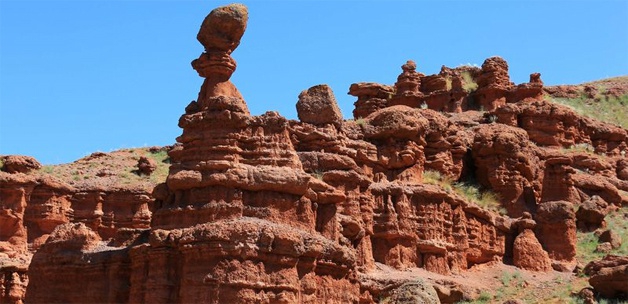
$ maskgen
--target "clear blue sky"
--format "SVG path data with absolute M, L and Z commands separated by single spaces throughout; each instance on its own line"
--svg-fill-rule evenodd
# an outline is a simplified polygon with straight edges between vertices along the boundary
M 351 83 L 367 81 L 393 84 L 405 60 L 414 59 L 424 74 L 437 74 L 442 65 L 481 64 L 486 57 L 500 55 L 509 62 L 511 78 L 516 83 L 526 82 L 530 73 L 541 72 L 545 84 L 571 84 L 628 74 L 628 1 L 577 1 L 318 1 L 243 1 L 250 8 L 248 28 L 239 47 L 233 54 L 238 66 L 232 80 L 243 94 L 253 115 L 273 110 L 290 119 L 296 118 L 295 104 L 300 91 L 324 82 L 332 87 L 345 117 L 350 119 L 355 98 L 346 94 Z M 202 20 L 213 8 L 230 3 L 226 1 L 56 1 L 0 0 L 0 154 L 23 154 L 33 156 L 45 164 L 70 162 L 95 151 L 109 151 L 122 148 L 172 144 L 181 133 L 176 123 L 186 105 L 196 99 L 202 80 L 189 65 L 204 49 L 195 39 Z

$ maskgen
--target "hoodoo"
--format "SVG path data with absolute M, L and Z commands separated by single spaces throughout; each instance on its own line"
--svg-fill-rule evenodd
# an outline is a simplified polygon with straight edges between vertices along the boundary
M 605 216 L 628 203 L 628 163 L 625 159 L 628 132 L 623 128 L 581 116 L 572 110 L 547 100 L 539 72 L 531 74 L 529 83 L 516 85 L 510 81 L 507 62 L 499 57 L 488 58 L 482 66 L 442 67 L 438 75 L 422 75 L 413 60 L 405 62 L 394 86 L 364 82 L 351 84 L 349 94 L 356 97 L 354 120 L 344 120 L 331 87 L 321 84 L 302 91 L 296 104 L 299 121 L 287 119 L 275 112 L 252 116 L 242 95 L 230 80 L 237 67 L 232 55 L 247 29 L 248 11 L 243 4 L 232 4 L 214 9 L 203 21 L 197 38 L 205 50 L 191 65 L 204 80 L 197 99 L 186 106 L 178 124 L 182 131 L 173 147 L 151 149 L 155 154 L 168 152 L 168 176 L 149 185 L 164 164 L 144 155 L 135 155 L 129 166 L 143 187 L 122 186 L 111 181 L 116 172 L 106 167 L 93 174 L 102 182 L 90 185 L 87 179 L 69 183 L 50 177 L 34 159 L 1 155 L 0 194 L 0 303 L 283 303 L 373 303 L 413 299 L 425 303 L 450 303 L 477 298 L 482 285 L 467 286 L 460 279 L 473 268 L 510 267 L 547 275 L 553 271 L 578 272 L 577 229 L 588 231 L 606 227 Z M 585 267 L 595 289 L 609 296 L 625 296 L 625 257 L 611 256 Z M 95 153 L 79 161 L 86 172 L 96 162 L 106 163 L 111 154 Z M 613 231 L 603 232 L 606 250 L 619 250 L 622 241 Z M 574 145 L 590 145 L 591 153 L 569 150 Z

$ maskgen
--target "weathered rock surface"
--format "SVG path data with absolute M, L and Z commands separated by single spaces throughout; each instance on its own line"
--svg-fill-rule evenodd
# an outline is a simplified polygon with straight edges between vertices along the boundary
M 609 255 L 601 260 L 593 261 L 586 265 L 584 272 L 590 276 L 589 282 L 594 289 L 595 293 L 607 298 L 612 298 L 625 299 L 628 295 L 628 257 L 624 256 L 619 256 Z
M 534 151 L 535 147 L 531 145 L 526 133 L 520 129 L 500 124 L 489 124 L 476 127 L 473 145 L 471 150 L 476 169 L 476 179 L 482 186 L 490 188 L 498 194 L 509 214 L 520 217 L 526 211 L 534 213 L 541 187 L 540 181 L 541 171 L 538 165 L 540 161 Z
M 353 114 L 353 118 L 358 119 L 364 118 L 372 113 L 387 106 L 388 104 L 388 99 L 394 94 L 394 88 L 388 86 L 375 83 L 355 83 L 350 86 L 348 94 L 356 97 L 359 99 L 354 103 L 355 107 Z M 628 169 L 627 171 L 627 177 L 628 175 Z
M 0 156 L 0 169 L 5 172 L 12 173 L 28 173 L 31 171 L 39 169 L 43 166 L 35 159 L 29 156 L 17 155 L 9 155 L 5 156 Z
M 515 239 L 513 247 L 513 264 L 518 267 L 529 270 L 538 271 L 550 271 L 552 267 L 550 259 L 546 251 L 545 252 L 534 234 L 533 230 L 527 229 L 519 234 Z
M 548 271 L 552 269 L 551 261 L 547 252 L 543 248 L 535 235 L 533 230 L 536 226 L 536 222 L 531 217 L 530 213 L 524 212 L 523 216 L 514 225 L 518 232 L 519 232 L 514 241 L 513 248 L 513 265 L 514 265 L 520 268 L 535 271 Z
M 157 186 L 121 186 L 114 171 L 104 168 L 93 174 L 108 182 L 93 184 L 81 178 L 83 168 L 72 173 L 76 182 L 68 183 L 27 172 L 38 167 L 26 157 L 18 161 L 3 157 L 4 172 L 0 172 L 0 270 L 2 303 L 30 302 L 35 303 L 119 302 L 124 303 L 374 303 L 385 298 L 392 302 L 452 303 L 471 299 L 458 284 L 431 285 L 414 277 L 389 280 L 369 276 L 384 267 L 399 273 L 421 268 L 439 276 L 458 274 L 489 264 L 512 263 L 522 269 L 547 272 L 553 269 L 570 272 L 576 265 L 576 222 L 583 231 L 603 226 L 605 214 L 628 202 L 628 162 L 623 159 L 628 133 L 622 128 L 585 118 L 566 108 L 543 100 L 543 84 L 538 73 L 532 74 L 529 83 L 514 85 L 510 80 L 506 61 L 498 57 L 488 58 L 481 67 L 442 68 L 438 75 L 422 75 L 412 60 L 403 65 L 395 86 L 361 82 L 350 86 L 349 95 L 356 96 L 354 120 L 344 120 L 330 87 L 321 84 L 302 92 L 297 105 L 299 121 L 286 119 L 274 111 L 252 117 L 242 96 L 229 79 L 237 66 L 230 53 L 238 46 L 246 28 L 248 13 L 243 5 L 230 5 L 213 10 L 205 19 L 197 37 L 206 50 L 191 64 L 204 80 L 197 100 L 190 103 L 178 122 L 183 131 L 175 146 L 167 149 L 170 165 L 168 177 Z M 615 286 L 623 282 L 623 264 L 588 267 L 596 284 Z M 136 157 L 131 165 L 134 178 L 153 179 L 161 164 L 148 157 Z M 483 199 L 460 190 L 470 186 L 478 195 L 495 193 L 506 216 L 490 210 Z M 106 163 L 108 153 L 94 153 L 84 159 Z M 592 153 L 565 149 L 584 144 L 592 146 Z M 611 236 L 603 238 L 611 249 L 619 242 Z M 85 282 L 79 291 L 70 282 Z
M 536 220 L 538 225 L 536 229 L 539 240 L 551 259 L 568 263 L 572 262 L 576 255 L 576 227 L 575 214 L 573 210 L 573 204 L 565 201 L 554 201 L 550 202 L 542 202 L 537 211 Z
M 385 299 L 382 303 L 390 303 L 409 304 L 418 303 L 433 304 L 437 304 L 441 303 L 436 292 L 434 288 L 427 283 L 419 279 L 415 281 L 406 283 L 400 286 L 393 291 L 389 298 Z
M 143 156 L 139 158 L 137 166 L 138 172 L 141 174 L 150 175 L 156 169 L 157 165 L 156 165 L 154 160 L 148 158 L 148 157 Z
M 317 85 L 304 91 L 299 95 L 299 99 L 296 105 L 298 117 L 303 122 L 319 125 L 330 124 L 340 125 L 343 119 L 332 90 L 328 85 Z

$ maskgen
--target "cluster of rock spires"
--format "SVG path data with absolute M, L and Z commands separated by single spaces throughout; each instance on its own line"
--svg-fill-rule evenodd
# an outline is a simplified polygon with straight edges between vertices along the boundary
M 529 83 L 514 85 L 509 79 L 507 62 L 498 57 L 488 58 L 481 67 L 442 68 L 439 74 L 426 76 L 416 71 L 416 64 L 408 60 L 393 87 L 374 83 L 352 83 L 348 93 L 357 97 L 353 120 L 344 120 L 330 88 L 323 84 L 303 91 L 296 106 L 300 121 L 287 120 L 274 111 L 252 117 L 241 94 L 229 79 L 237 66 L 231 55 L 245 31 L 249 12 L 241 5 L 230 5 L 213 10 L 203 22 L 197 38 L 206 49 L 191 65 L 204 80 L 197 100 L 188 105 L 178 124 L 184 131 L 169 154 L 172 163 L 167 181 L 151 191 L 81 191 L 52 180 L 31 177 L 23 173 L 37 167 L 36 161 L 5 159 L 0 179 L 0 258 L 15 260 L 0 273 L 0 303 L 68 303 L 93 302 L 174 303 L 374 303 L 384 295 L 399 296 L 393 287 L 374 284 L 367 274 L 381 263 L 400 270 L 416 267 L 443 274 L 459 273 L 481 263 L 503 262 L 534 271 L 573 271 L 576 266 L 576 229 L 593 230 L 603 226 L 606 212 L 628 203 L 621 191 L 628 191 L 627 130 L 580 116 L 568 108 L 545 101 L 539 73 L 531 74 Z M 447 188 L 425 182 L 424 173 L 431 170 L 452 181 L 471 181 L 498 194 L 507 216 L 490 211 Z M 619 284 L 611 268 L 627 269 L 628 260 L 620 258 L 590 266 L 586 269 L 610 297 L 628 292 L 628 286 Z M 427 301 L 451 302 L 442 291 L 418 282 L 409 282 L 423 286 Z M 588 144 L 604 159 L 588 153 L 560 150 L 578 144 Z M 138 169 L 149 174 L 155 166 L 142 159 Z M 30 250 L 37 250 L 29 264 L 19 258 Z M 79 290 L 67 282 L 83 282 Z

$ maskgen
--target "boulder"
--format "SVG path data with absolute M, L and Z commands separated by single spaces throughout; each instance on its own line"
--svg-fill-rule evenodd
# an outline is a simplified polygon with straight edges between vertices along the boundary
M 602 232 L 599 236 L 599 242 L 606 242 L 610 243 L 612 248 L 614 249 L 619 248 L 622 244 L 622 240 L 620 235 L 612 230 L 609 229 Z
M 394 290 L 388 299 L 385 300 L 381 303 L 410 304 L 420 303 L 429 304 L 436 304 L 441 303 L 435 289 L 427 282 L 421 279 L 417 279 L 404 284 Z
M 586 231 L 591 231 L 596 229 L 602 226 L 604 222 L 604 219 L 608 212 L 608 205 L 605 200 L 598 196 L 593 196 L 586 200 L 581 204 L 576 213 L 577 225 L 579 229 Z
M 587 264 L 584 269 L 585 274 L 590 275 L 589 283 L 594 288 L 594 292 L 605 298 L 612 298 L 625 299 L 628 295 L 628 256 L 608 255 L 601 260 L 593 261 Z
M 340 125 L 343 119 L 335 97 L 330 87 L 324 84 L 320 85 L 314 86 L 304 91 L 299 95 L 299 99 L 296 105 L 298 117 L 303 122 L 310 123 L 316 125 L 322 125 L 329 124 Z
M 138 161 L 137 165 L 138 171 L 140 174 L 149 175 L 157 168 L 157 165 L 155 161 L 147 157 L 143 156 L 141 156 Z

